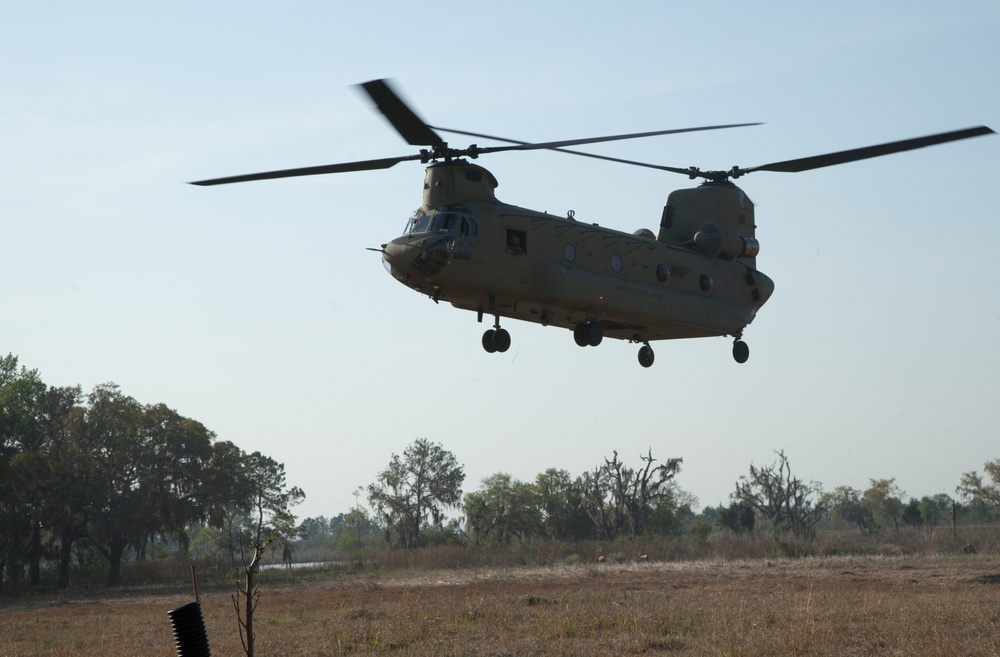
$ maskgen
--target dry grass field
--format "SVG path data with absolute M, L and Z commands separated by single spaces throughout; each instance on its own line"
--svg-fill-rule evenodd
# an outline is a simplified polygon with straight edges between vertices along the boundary
M 1000 558 L 989 554 L 909 557 L 835 557 L 738 561 L 640 562 L 399 572 L 383 575 L 314 571 L 262 573 L 263 588 L 257 616 L 257 656 L 334 655 L 468 655 L 472 656 L 589 655 L 1000 655 Z M 167 611 L 192 601 L 189 591 L 131 590 L 25 596 L 0 599 L 0 656 L 49 655 L 167 656 L 175 654 Z M 243 655 L 229 589 L 218 587 L 201 593 L 210 646 L 214 655 Z

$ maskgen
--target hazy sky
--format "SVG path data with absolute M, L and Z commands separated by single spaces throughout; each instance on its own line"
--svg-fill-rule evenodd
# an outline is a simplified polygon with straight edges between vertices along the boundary
M 307 492 L 298 516 L 337 515 L 355 503 L 354 493 L 418 436 L 442 443 L 466 466 L 466 492 L 497 471 L 528 481 L 550 466 L 581 475 L 614 451 L 636 467 L 641 453 L 685 459 L 678 483 L 706 505 L 726 502 L 737 478 L 784 448 L 795 474 L 831 489 L 891 476 L 911 496 L 953 492 L 961 474 L 999 456 L 1000 291 L 997 283 L 1000 137 L 991 136 L 801 174 L 757 173 L 739 181 L 757 205 L 758 266 L 776 282 L 775 294 L 745 333 L 751 360 L 737 366 L 728 338 L 654 343 L 657 363 L 647 371 L 636 363 L 637 346 L 607 339 L 598 349 L 579 349 L 568 330 L 507 321 L 514 344 L 506 354 L 485 354 L 475 315 L 424 298 L 389 277 L 373 248 L 398 235 L 421 198 L 423 167 L 408 161 L 388 170 L 200 188 L 186 180 L 414 153 L 352 85 L 389 76 L 429 124 L 536 141 L 758 120 L 765 126 L 590 146 L 594 152 L 682 167 L 749 166 L 984 124 L 1000 130 L 1000 4 L 994 2 L 711 3 L 621 2 L 499 3 L 308 2 L 20 3 L 0 19 L 0 352 L 15 354 L 50 385 L 115 383 L 142 403 L 164 403 L 250 451 L 259 450 L 285 464 L 289 481 Z M 497 154 L 478 160 L 498 177 L 500 200 L 626 230 L 656 227 L 668 192 L 694 184 L 681 176 L 541 151 Z

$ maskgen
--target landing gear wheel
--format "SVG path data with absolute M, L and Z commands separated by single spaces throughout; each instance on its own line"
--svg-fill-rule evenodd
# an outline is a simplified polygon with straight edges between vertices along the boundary
M 742 364 L 748 361 L 749 355 L 749 348 L 747 344 L 741 340 L 736 340 L 733 345 L 733 357 L 736 362 Z
M 511 347 L 511 338 L 509 333 L 504 329 L 500 328 L 495 330 L 493 338 L 493 346 L 497 352 L 504 353 Z
M 485 332 L 482 337 L 482 346 L 487 353 L 506 352 L 511 345 L 511 338 L 509 334 L 505 329 L 499 328 L 495 329 L 490 329 Z
M 495 343 L 495 339 L 496 331 L 493 329 L 489 329 L 482 335 L 482 345 L 485 351 L 489 353 L 495 353 L 497 350 Z
M 603 341 L 603 330 L 599 325 L 590 321 L 577 325 L 574 329 L 574 339 L 577 345 L 581 347 L 592 346 L 597 346 Z
M 597 324 L 589 321 L 586 325 L 588 344 L 594 347 L 598 346 L 603 341 L 603 329 Z
M 647 344 L 640 348 L 638 355 L 638 359 L 641 366 L 645 368 L 651 367 L 654 361 L 654 353 L 650 346 Z

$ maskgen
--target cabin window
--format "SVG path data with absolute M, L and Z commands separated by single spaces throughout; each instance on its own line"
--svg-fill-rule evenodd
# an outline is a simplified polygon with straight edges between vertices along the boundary
M 616 273 L 620 273 L 623 268 L 623 261 L 622 257 L 618 254 L 613 254 L 610 261 L 612 270 Z
M 565 260 L 569 262 L 573 262 L 576 257 L 576 250 L 575 246 L 571 243 L 566 243 L 564 246 L 563 253 Z
M 656 270 L 656 277 L 659 282 L 664 283 L 670 276 L 670 269 L 667 265 L 663 264 L 658 264 Z
M 507 229 L 506 234 L 506 242 L 507 246 L 506 251 L 514 255 L 525 255 L 527 252 L 527 243 L 526 232 L 512 229 Z

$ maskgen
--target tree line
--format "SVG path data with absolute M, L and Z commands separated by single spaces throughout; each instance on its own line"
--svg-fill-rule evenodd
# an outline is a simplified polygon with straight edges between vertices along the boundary
M 693 498 L 673 483 L 683 461 L 677 457 L 660 462 L 650 452 L 639 456 L 640 466 L 628 466 L 615 451 L 612 457 L 577 478 L 559 468 L 546 469 L 531 482 L 523 482 L 501 472 L 484 479 L 480 489 L 463 495 L 464 469 L 444 446 L 420 437 L 400 455 L 393 454 L 389 464 L 367 488 L 369 503 L 387 546 L 410 548 L 445 542 L 506 545 L 516 541 L 547 540 L 557 541 L 608 540 L 638 536 L 648 532 L 668 534 L 681 528 L 683 516 L 690 515 Z M 461 517 L 448 520 L 445 512 L 450 508 L 460 509 Z
M 955 489 L 958 500 L 944 493 L 906 500 L 906 493 L 896 484 L 895 478 L 871 479 L 869 488 L 862 490 L 840 485 L 830 492 L 824 492 L 819 482 L 807 482 L 792 474 L 789 460 L 784 451 L 778 451 L 774 462 L 768 465 L 750 467 L 750 473 L 737 481 L 731 505 L 717 509 L 720 525 L 736 531 L 752 529 L 757 518 L 765 520 L 775 534 L 790 533 L 809 538 L 814 535 L 816 525 L 822 521 L 839 521 L 855 527 L 865 536 L 871 536 L 880 530 L 890 527 L 898 534 L 901 525 L 933 531 L 950 519 L 953 524 L 960 518 L 989 521 L 1000 511 L 1000 459 L 985 463 L 986 480 L 974 470 L 964 473 Z
M 286 483 L 283 465 L 258 452 L 246 453 L 232 442 L 220 440 L 202 424 L 161 404 L 141 404 L 108 382 L 85 394 L 79 386 L 51 387 L 10 355 L 0 358 L 0 585 L 16 589 L 24 578 L 37 587 L 43 572 L 53 572 L 59 588 L 69 586 L 72 564 L 99 558 L 108 567 L 108 585 L 120 584 L 125 557 L 142 561 L 153 551 L 187 557 L 227 555 L 233 567 L 242 547 L 274 535 L 304 545 L 316 539 L 335 537 L 335 547 L 344 554 L 376 543 L 394 548 L 411 548 L 446 543 L 504 546 L 515 542 L 613 540 L 652 536 L 706 535 L 712 531 L 768 531 L 810 538 L 821 521 L 854 527 L 868 537 L 885 528 L 922 527 L 930 531 L 959 517 L 991 519 L 1000 511 L 1000 459 L 985 464 L 983 473 L 965 472 L 955 491 L 961 501 L 944 494 L 908 500 L 893 479 L 873 480 L 866 491 L 842 486 L 825 493 L 820 484 L 794 476 L 786 453 L 777 451 L 773 464 L 751 465 L 748 474 L 738 478 L 728 503 L 693 513 L 698 501 L 677 484 L 682 458 L 657 459 L 650 450 L 628 463 L 615 452 L 578 477 L 554 466 L 523 482 L 501 471 L 484 479 L 477 490 L 463 494 L 465 471 L 453 453 L 425 438 L 418 438 L 355 494 L 367 498 L 369 510 L 360 505 L 331 520 L 310 518 L 297 526 L 290 509 L 304 499 L 303 491 Z
M 479 489 L 463 495 L 464 470 L 452 453 L 422 437 L 410 445 L 401 456 L 393 453 L 390 463 L 367 489 L 375 526 L 381 528 L 386 545 L 404 548 L 424 546 L 442 542 L 505 545 L 518 541 L 549 540 L 555 541 L 608 540 L 653 535 L 678 535 L 688 530 L 706 535 L 714 529 L 742 532 L 765 528 L 777 537 L 786 533 L 811 539 L 819 522 L 841 523 L 856 527 L 867 537 L 888 526 L 898 533 L 900 525 L 932 530 L 959 517 L 989 521 L 1000 511 L 1000 459 L 985 464 L 983 476 L 973 470 L 963 474 L 955 492 L 963 502 L 944 494 L 908 499 L 893 479 L 873 479 L 864 491 L 842 485 L 827 493 L 818 482 L 806 481 L 793 474 L 788 456 L 780 450 L 772 464 L 750 466 L 749 474 L 738 478 L 728 504 L 704 508 L 698 517 L 691 511 L 698 501 L 675 482 L 683 461 L 677 457 L 659 463 L 649 450 L 634 468 L 625 464 L 616 452 L 592 470 L 574 478 L 565 470 L 550 468 L 528 483 L 501 472 L 483 478 Z M 362 509 L 354 509 L 353 525 L 370 529 Z M 457 509 L 459 517 L 446 521 L 446 509 Z
M 17 588 L 26 574 L 31 586 L 39 586 L 43 569 L 56 569 L 58 588 L 69 587 L 72 559 L 98 554 L 108 567 L 108 585 L 119 585 L 123 558 L 128 552 L 141 560 L 155 541 L 170 541 L 178 553 L 187 554 L 193 529 L 204 528 L 233 556 L 242 542 L 259 541 L 266 532 L 290 531 L 294 521 L 288 509 L 305 498 L 300 488 L 287 486 L 283 465 L 258 452 L 247 453 L 230 441 L 221 441 L 200 422 L 183 416 L 163 404 L 141 404 L 112 383 L 99 385 L 85 395 L 79 386 L 54 387 L 44 384 L 37 371 L 19 367 L 15 355 L 0 358 L 0 583 L 5 576 L 11 588 Z

